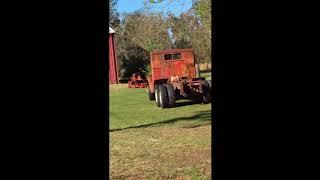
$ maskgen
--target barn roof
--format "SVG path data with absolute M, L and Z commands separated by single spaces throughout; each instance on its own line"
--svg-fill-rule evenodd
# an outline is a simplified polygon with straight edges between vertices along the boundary
M 109 33 L 115 33 L 115 32 L 109 25 Z

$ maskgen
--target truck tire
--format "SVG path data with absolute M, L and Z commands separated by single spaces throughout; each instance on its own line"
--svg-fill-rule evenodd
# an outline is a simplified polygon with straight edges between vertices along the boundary
M 206 80 L 210 88 L 211 90 L 212 88 L 212 81 L 210 80 Z
M 166 85 L 161 85 L 163 84 L 159 85 L 159 103 L 161 108 L 167 108 L 168 106 L 169 101 L 168 96 L 167 90 L 165 86 Z
M 168 107 L 172 108 L 175 107 L 175 95 L 174 88 L 172 84 L 164 84 L 164 85 L 166 88 L 168 96 Z
M 155 100 L 157 107 L 160 107 L 159 94 L 159 84 L 155 84 L 155 88 L 154 86 L 155 90 Z
M 209 82 L 206 80 L 205 79 L 203 86 L 202 102 L 205 104 L 209 103 L 211 100 L 211 90 Z
M 149 99 L 150 101 L 154 101 L 155 99 L 155 93 L 151 93 L 149 88 L 148 86 L 148 91 Z
M 210 87 L 210 93 L 211 91 L 210 98 L 210 102 L 215 102 L 214 95 L 213 97 L 212 84 L 212 80 L 207 80 L 208 83 Z

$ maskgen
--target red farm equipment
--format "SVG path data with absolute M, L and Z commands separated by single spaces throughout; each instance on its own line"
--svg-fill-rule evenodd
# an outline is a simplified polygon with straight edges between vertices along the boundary
M 195 64 L 194 53 L 193 49 L 170 49 L 172 50 L 156 51 L 150 53 L 151 73 L 148 78 L 149 85 L 148 88 L 149 99 L 153 101 L 154 99 L 158 107 L 166 108 L 175 107 L 175 101 L 179 99 L 199 99 L 203 103 L 209 103 L 211 100 L 211 81 L 204 78 L 196 78 L 196 73 Z
M 148 85 L 147 81 L 145 79 L 141 78 L 142 77 L 138 74 L 134 73 L 130 78 L 130 81 L 128 81 L 128 87 L 131 88 L 146 88 Z

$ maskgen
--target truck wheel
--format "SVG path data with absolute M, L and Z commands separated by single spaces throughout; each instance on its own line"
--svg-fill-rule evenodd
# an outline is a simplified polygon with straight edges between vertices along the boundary
M 213 93 L 212 90 L 212 80 L 207 80 L 207 81 L 209 85 L 211 94 L 210 95 L 210 101 L 213 102 L 215 101 L 214 97 L 212 93 Z
M 150 101 L 154 101 L 155 99 L 155 93 L 151 93 L 149 88 L 148 86 L 148 91 L 149 99 Z
M 210 88 L 211 90 L 212 88 L 212 81 L 210 80 L 206 80 Z
M 168 106 L 169 101 L 166 87 L 164 86 L 166 85 L 159 85 L 159 99 L 160 107 L 165 108 L 169 107 Z
M 172 84 L 164 84 L 165 88 L 166 86 L 168 97 L 168 107 L 172 107 L 171 108 L 175 107 L 175 95 L 174 88 Z
M 202 99 L 204 104 L 206 104 L 210 102 L 211 100 L 211 89 L 209 84 L 207 80 L 205 80 L 203 86 L 203 92 L 202 97 L 203 95 Z
M 154 86 L 155 90 L 155 100 L 157 107 L 160 107 L 159 94 L 159 84 L 155 84 L 155 88 Z

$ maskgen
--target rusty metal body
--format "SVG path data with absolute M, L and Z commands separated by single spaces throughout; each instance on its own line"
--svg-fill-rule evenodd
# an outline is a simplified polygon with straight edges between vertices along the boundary
M 149 77 L 149 83 L 150 89 L 153 94 L 154 91 L 154 84 L 160 81 L 160 82 L 175 80 L 182 78 L 185 78 L 190 79 L 195 78 L 195 66 L 194 53 L 192 49 L 174 49 L 172 50 L 168 50 L 151 52 L 150 55 L 151 70 L 152 74 L 150 79 Z M 172 58 L 166 58 L 170 55 L 176 55 L 174 54 L 178 54 L 176 59 Z
M 198 97 L 202 96 L 204 92 L 203 87 L 206 83 L 204 78 L 196 78 L 195 60 L 194 53 L 193 49 L 171 49 L 173 50 L 168 50 L 151 52 L 150 55 L 151 70 L 152 74 L 148 77 L 149 85 L 148 90 L 151 97 L 150 100 L 155 99 L 157 102 L 158 95 L 156 91 L 161 86 L 165 86 L 170 89 L 166 92 L 162 91 L 168 94 L 165 96 L 173 96 L 172 94 L 174 93 L 173 101 L 180 98 L 191 98 Z M 153 96 L 157 96 L 154 99 Z M 173 91 L 175 92 L 168 92 Z
M 175 50 L 169 50 L 153 52 L 151 54 L 151 63 L 152 73 L 153 79 L 168 79 L 172 76 L 186 77 L 191 78 L 195 78 L 195 67 L 194 54 L 192 49 L 177 49 Z

